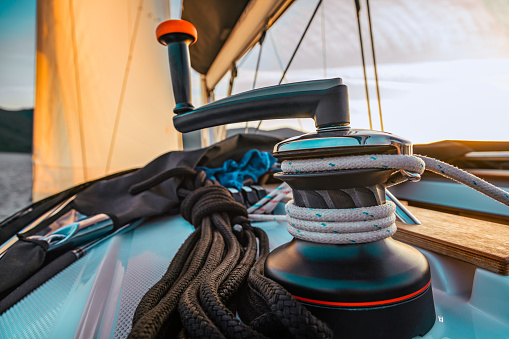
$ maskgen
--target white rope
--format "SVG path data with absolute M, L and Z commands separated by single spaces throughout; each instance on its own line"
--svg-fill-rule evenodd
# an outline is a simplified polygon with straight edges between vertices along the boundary
M 497 187 L 474 175 L 447 163 L 435 159 L 420 155 L 416 155 L 425 162 L 426 170 L 428 170 L 470 187 L 506 205 L 509 205 L 509 193 Z
M 424 170 L 428 170 L 468 186 L 506 205 L 509 205 L 509 193 L 495 186 L 472 174 L 439 160 L 420 155 L 397 155 L 383 154 L 381 155 L 366 155 L 322 158 L 318 159 L 306 159 L 283 161 L 281 167 L 285 173 L 301 173 L 326 172 L 350 169 L 360 169 L 364 168 L 406 170 L 407 171 L 422 174 Z M 394 177 L 391 177 L 385 184 L 388 186 L 399 182 L 394 181 Z
M 281 200 L 283 200 L 290 192 L 291 194 L 291 189 L 287 183 L 283 183 L 272 191 L 259 201 L 247 209 L 248 213 L 248 219 L 255 222 L 268 221 L 277 221 L 282 222 L 286 221 L 286 216 L 280 215 L 270 215 L 277 206 Z
M 300 207 L 295 205 L 293 201 L 289 201 L 286 206 L 288 226 L 287 229 L 294 237 L 313 242 L 339 244 L 372 242 L 386 238 L 394 234 L 396 230 L 394 213 L 396 208 L 392 202 L 388 202 L 382 205 L 378 206 L 344 209 L 323 209 Z
M 317 243 L 340 244 L 365 243 L 381 240 L 393 235 L 397 229 L 395 223 L 386 229 L 362 233 L 340 233 L 334 234 L 327 233 L 309 232 L 295 228 L 289 224 L 287 227 L 289 233 L 296 238 Z
M 275 207 L 291 191 L 288 184 L 284 183 L 247 210 L 250 221 L 288 221 L 288 232 L 296 238 L 319 243 L 340 244 L 363 243 L 377 241 L 391 236 L 396 232 L 395 217 L 395 206 L 391 201 L 379 206 L 344 209 L 321 209 L 301 207 L 297 206 L 291 200 L 286 206 L 287 216 L 266 215 L 262 213 L 271 213 Z M 329 172 L 352 169 L 384 169 L 403 170 L 421 175 L 426 169 L 468 186 L 504 204 L 509 205 L 509 193 L 471 174 L 456 167 L 438 160 L 419 155 L 398 155 L 367 155 L 290 160 L 283 161 L 281 167 L 284 173 L 306 173 Z M 390 176 L 385 185 L 390 186 L 407 180 L 398 173 Z
M 292 192 L 290 187 L 288 186 L 287 186 L 278 193 L 275 197 L 271 199 L 264 205 L 252 213 L 257 214 L 267 214 L 272 213 L 274 209 L 278 206 L 279 202 L 286 198 L 288 194 Z
M 253 213 L 257 214 L 268 213 L 272 212 L 279 202 L 291 192 L 290 186 L 286 183 L 282 183 L 282 184 L 272 191 L 259 201 L 247 209 L 247 213 Z
M 304 220 L 326 222 L 338 222 L 378 219 L 387 217 L 395 212 L 395 206 L 392 202 L 388 202 L 383 205 L 359 208 L 339 209 L 324 209 L 300 207 L 291 202 L 286 205 L 286 210 L 292 217 Z M 310 216 L 309 210 L 314 212 Z
M 425 169 L 425 162 L 416 156 L 406 155 L 401 155 L 377 154 L 375 155 L 365 155 L 338 157 L 329 157 L 316 159 L 310 159 L 288 160 L 282 162 L 281 167 L 284 173 L 326 172 L 350 169 L 364 169 L 368 168 L 377 169 L 394 169 L 398 170 L 402 169 L 408 171 L 422 174 Z
M 255 222 L 275 221 L 280 222 L 285 222 L 288 220 L 287 219 L 286 215 L 280 215 L 260 214 L 249 214 L 248 216 L 248 220 Z
M 391 203 L 371 207 L 348 209 L 319 209 L 298 207 L 292 201 L 287 204 L 287 212 L 288 230 L 294 237 L 313 242 L 339 244 L 372 242 L 386 238 L 394 234 L 396 230 L 394 212 L 396 207 Z M 401 170 L 421 174 L 426 169 L 466 185 L 502 203 L 509 205 L 509 193 L 469 173 L 449 164 L 428 157 L 417 155 L 384 155 L 366 155 L 309 159 L 289 160 L 283 161 L 281 167 L 284 173 L 304 173 L 331 172 L 341 170 L 370 168 L 375 169 L 388 169 Z M 392 175 L 385 184 L 389 186 L 404 181 L 401 176 Z

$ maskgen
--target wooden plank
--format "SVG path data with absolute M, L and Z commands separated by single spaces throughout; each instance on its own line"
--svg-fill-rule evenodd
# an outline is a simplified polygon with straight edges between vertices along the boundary
M 397 222 L 398 230 L 393 237 L 398 240 L 431 251 L 446 255 L 475 265 L 498 274 L 509 275 L 509 225 L 481 220 L 410 206 L 406 207 L 421 221 L 423 225 L 409 225 Z

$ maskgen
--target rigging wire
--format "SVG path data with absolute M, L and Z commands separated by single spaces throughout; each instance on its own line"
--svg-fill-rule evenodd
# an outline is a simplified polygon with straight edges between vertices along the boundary
M 287 73 L 292 63 L 301 44 L 315 17 L 318 10 L 322 4 L 323 0 L 319 0 L 314 10 L 312 15 L 309 20 L 304 31 L 301 36 L 299 41 L 295 48 L 289 61 L 287 64 L 278 84 L 280 86 Z M 260 127 L 263 120 L 261 120 L 256 128 L 254 133 L 256 134 L 259 130 Z
M 235 78 L 236 78 L 238 74 L 238 70 L 236 65 L 234 61 L 231 66 L 229 83 L 228 85 L 226 97 L 230 97 L 232 95 L 234 83 L 235 83 Z M 226 139 L 227 131 L 226 125 L 221 125 L 223 126 L 217 126 L 206 129 L 209 131 L 213 131 L 214 139 L 215 140 L 222 140 Z M 214 96 L 214 91 L 211 91 L 211 98 L 215 99 Z
M 381 103 L 380 92 L 378 76 L 376 59 L 375 54 L 375 50 L 373 34 L 371 18 L 369 2 L 369 0 L 366 0 L 367 13 L 369 26 L 372 54 L 374 70 L 375 79 L 376 87 L 377 97 L 379 112 L 380 121 L 381 127 L 381 131 L 384 131 Z
M 358 28 L 360 45 L 363 70 L 365 85 L 365 90 L 367 103 L 369 122 L 369 126 L 372 131 L 373 127 L 372 124 L 372 120 L 369 97 L 368 84 L 368 83 L 366 71 L 366 66 L 364 52 L 363 42 L 361 29 L 360 14 L 360 9 L 361 11 L 359 0 L 355 0 L 356 11 Z
M 260 48 L 257 60 L 257 62 L 254 77 L 252 88 L 253 90 L 256 86 L 256 83 L 259 70 L 260 62 L 263 49 L 263 45 L 265 38 L 266 34 L 266 30 L 264 30 L 259 40 Z
M 238 69 L 240 69 L 246 61 L 247 60 L 248 60 L 254 48 L 250 48 L 247 52 L 237 64 L 236 66 L 234 62 L 235 72 L 236 70 L 235 75 L 236 77 L 238 73 Z M 230 81 L 233 81 L 231 78 Z M 233 85 L 232 88 L 233 90 Z
M 73 59 L 75 74 L 75 84 L 76 92 L 78 117 L 79 123 L 80 139 L 82 159 L 83 167 L 83 171 L 84 181 L 88 181 L 87 163 L 86 152 L 86 147 L 84 127 L 81 94 L 80 80 L 78 59 L 76 39 L 76 33 L 74 11 L 74 4 L 73 0 L 69 1 L 70 20 L 72 33 L 71 37 L 72 39 L 72 43 Z
M 145 0 L 140 0 L 138 6 L 137 14 L 133 31 L 125 70 L 118 104 L 117 109 L 110 145 L 107 161 L 105 172 L 106 175 L 110 171 L 111 164 L 118 128 L 119 123 L 123 105 L 130 69 L 137 34 L 143 8 L 143 1 Z
M 245 55 L 241 58 L 237 65 L 237 68 L 241 68 L 243 64 L 244 64 L 251 54 L 254 48 L 250 48 L 252 49 L 249 49 Z
M 284 66 L 283 65 L 279 54 L 277 50 L 277 46 L 276 45 L 273 37 L 272 34 L 269 34 L 269 36 L 271 43 L 272 46 L 276 57 L 276 59 L 281 70 L 282 71 L 284 70 Z M 287 81 L 286 77 L 284 80 L 286 79 Z
M 260 36 L 259 43 L 260 47 L 257 60 L 254 77 L 252 88 L 253 89 L 255 89 L 256 85 L 257 78 L 260 64 L 261 57 L 263 49 L 263 44 L 265 39 L 266 33 L 267 30 L 265 29 L 262 33 L 261 38 Z M 249 122 L 246 122 L 245 129 L 245 133 L 248 133 L 249 127 Z
M 322 3 L 322 0 L 319 0 L 310 19 L 309 20 L 303 33 L 297 45 L 294 50 L 292 55 L 288 63 L 278 84 L 279 85 L 281 84 L 287 73 L 302 42 L 312 22 L 315 17 L 318 10 Z

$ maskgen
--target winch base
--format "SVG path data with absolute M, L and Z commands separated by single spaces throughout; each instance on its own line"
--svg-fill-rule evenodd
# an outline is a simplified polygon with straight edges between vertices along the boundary
M 277 248 L 269 255 L 265 264 L 265 276 L 278 282 L 320 319 L 328 324 L 334 332 L 335 338 L 412 338 L 426 333 L 432 328 L 435 321 L 435 314 L 429 265 L 424 256 L 414 248 L 391 238 L 387 238 L 372 243 L 344 245 L 321 244 L 295 239 Z
M 394 339 L 407 339 L 425 335 L 433 326 L 435 322 L 435 314 L 431 285 L 426 290 L 414 298 L 401 302 L 378 307 L 356 308 L 330 307 L 313 305 L 309 303 L 302 302 L 316 317 L 327 322 L 334 333 L 335 338 L 354 338 L 385 339 L 389 338 Z

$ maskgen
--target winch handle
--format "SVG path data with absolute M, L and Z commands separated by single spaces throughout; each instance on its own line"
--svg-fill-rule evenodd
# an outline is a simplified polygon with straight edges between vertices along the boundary
M 317 127 L 321 128 L 325 127 L 344 126 L 349 124 L 348 96 L 346 85 L 341 84 L 341 79 L 334 79 L 302 82 L 264 88 L 241 93 L 212 103 L 182 114 L 177 114 L 173 119 L 175 128 L 181 132 L 188 132 L 204 128 L 232 123 L 261 120 L 297 118 L 313 118 Z
M 181 20 L 170 20 L 159 25 L 156 32 L 159 42 L 168 46 L 172 81 L 176 102 L 176 107 L 173 111 L 177 114 L 173 119 L 175 128 L 181 132 L 188 132 L 205 128 L 232 123 L 261 120 L 300 118 L 313 118 L 318 128 L 345 126 L 349 124 L 348 90 L 339 78 L 301 82 L 257 89 L 228 97 L 203 106 L 196 109 L 190 104 L 191 99 L 189 55 L 188 46 L 196 40 L 197 33 L 194 27 L 189 22 Z
M 177 114 L 186 112 L 195 109 L 191 102 L 191 82 L 190 67 L 189 46 L 197 41 L 198 36 L 196 28 L 190 22 L 183 20 L 168 20 L 161 23 L 156 30 L 156 36 L 158 41 L 163 45 L 168 46 L 168 53 L 172 83 L 176 104 L 174 111 Z

